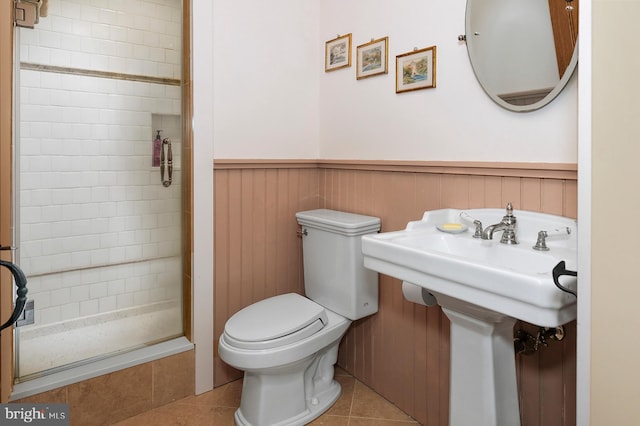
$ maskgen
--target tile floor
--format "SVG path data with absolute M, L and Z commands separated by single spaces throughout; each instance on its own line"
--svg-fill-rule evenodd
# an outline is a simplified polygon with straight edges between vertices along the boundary
M 242 381 L 238 380 L 201 395 L 188 397 L 131 418 L 116 424 L 118 426 L 140 426 L 144 425 L 163 426 L 177 425 L 192 426 L 234 426 L 234 413 L 239 405 L 242 385 Z M 362 383 L 340 369 L 336 369 L 336 380 L 342 384 L 342 394 L 338 401 L 325 413 L 313 422 L 312 425 L 349 426 L 369 425 L 374 426 L 400 426 L 419 425 L 416 421 Z

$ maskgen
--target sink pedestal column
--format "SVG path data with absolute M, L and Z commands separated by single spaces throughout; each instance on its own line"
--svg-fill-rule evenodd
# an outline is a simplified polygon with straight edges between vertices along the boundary
M 513 337 L 513 327 L 516 322 L 513 318 L 458 301 L 439 297 L 438 300 L 451 323 L 450 331 L 451 341 L 450 426 L 520 426 L 520 420 Z

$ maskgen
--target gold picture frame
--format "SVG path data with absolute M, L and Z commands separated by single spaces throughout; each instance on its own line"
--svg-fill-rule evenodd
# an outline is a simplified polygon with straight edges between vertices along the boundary
M 396 93 L 399 93 L 436 87 L 436 46 L 432 46 L 422 49 L 415 49 L 410 52 L 396 56 Z
M 376 40 L 373 39 L 368 43 L 363 44 L 357 47 L 356 60 L 356 77 L 358 80 L 378 75 L 387 74 L 388 72 L 388 53 L 389 49 L 388 42 L 388 37 L 384 37 Z
M 325 47 L 325 72 L 334 71 L 343 68 L 351 66 L 352 46 L 352 34 L 350 33 L 326 42 Z

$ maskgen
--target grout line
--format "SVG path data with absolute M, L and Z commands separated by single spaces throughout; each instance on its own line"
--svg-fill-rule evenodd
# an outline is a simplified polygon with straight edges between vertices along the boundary
M 350 404 L 348 417 L 347 422 L 347 426 L 349 426 L 351 422 L 354 400 L 355 400 L 356 388 L 358 380 L 354 378 L 353 390 L 352 393 L 351 400 Z

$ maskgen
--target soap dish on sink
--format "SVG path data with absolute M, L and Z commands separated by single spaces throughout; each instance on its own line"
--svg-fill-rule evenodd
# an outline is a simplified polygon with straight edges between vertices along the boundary
M 442 223 L 444 224 L 436 225 L 436 227 L 439 231 L 452 234 L 456 234 L 466 232 L 468 228 L 466 225 L 459 223 Z

